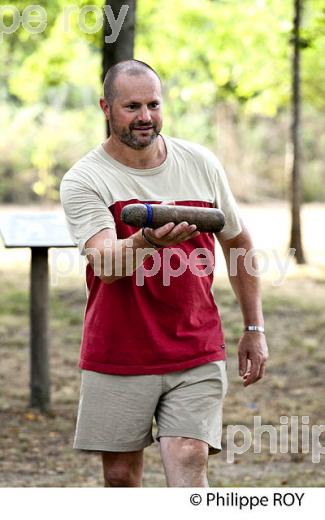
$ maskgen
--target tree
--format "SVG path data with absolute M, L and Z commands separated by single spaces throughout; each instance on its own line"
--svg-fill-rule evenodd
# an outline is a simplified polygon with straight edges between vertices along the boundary
M 291 134 L 293 154 L 291 194 L 291 217 L 292 215 L 290 247 L 296 249 L 296 260 L 298 264 L 304 264 L 305 260 L 303 250 L 301 234 L 301 221 L 300 217 L 301 195 L 300 162 L 300 157 L 301 153 L 300 146 L 300 52 L 301 48 L 300 31 L 302 8 L 302 0 L 294 0 L 294 10 L 293 33 L 292 44 L 293 42 L 292 78 L 292 117 Z
M 103 36 L 102 61 L 102 80 L 104 80 L 107 70 L 112 66 L 120 61 L 125 60 L 132 59 L 134 55 L 135 20 L 136 0 L 105 0 L 105 6 L 110 6 L 114 14 L 115 19 L 118 18 L 121 8 L 126 5 L 128 6 L 128 10 L 119 34 L 115 42 L 105 41 L 105 38 L 110 36 L 111 32 L 107 17 L 105 17 Z M 107 138 L 110 134 L 109 125 L 107 120 L 106 128 Z
M 278 194 L 283 185 L 282 163 L 287 133 L 287 118 L 291 95 L 290 83 L 292 46 L 288 44 L 292 28 L 292 1 L 271 0 L 166 0 L 162 2 L 139 0 L 136 4 L 136 32 L 134 56 L 150 64 L 161 76 L 164 86 L 164 132 L 210 145 L 219 154 L 223 146 L 219 129 L 229 120 L 235 133 L 232 148 L 237 147 L 238 153 L 227 154 L 231 164 L 225 164 L 234 180 L 233 188 L 238 196 L 248 192 L 241 182 L 237 182 L 237 172 L 271 196 Z M 0 125 L 3 129 L 0 147 L 0 197 L 10 197 L 19 187 L 24 201 L 30 187 L 42 198 L 57 196 L 57 180 L 73 161 L 93 146 L 102 136 L 102 116 L 97 107 L 102 88 L 101 81 L 109 66 L 119 60 L 133 57 L 133 36 L 124 33 L 134 29 L 135 1 L 107 1 L 105 7 L 112 7 L 117 19 L 122 5 L 129 8 L 117 41 L 103 45 L 103 31 L 99 12 L 104 6 L 104 0 L 45 0 L 41 3 L 48 15 L 47 29 L 37 34 L 29 34 L 22 25 L 12 34 L 4 33 L 0 49 Z M 301 87 L 305 118 L 303 142 L 312 144 L 305 147 L 301 159 L 301 169 L 305 164 L 304 195 L 312 199 L 325 197 L 323 162 L 321 116 L 324 109 L 325 83 L 325 12 L 322 0 L 308 0 L 304 5 L 303 23 L 299 37 L 301 53 Z M 7 28 L 13 24 L 12 8 L 6 0 L 0 0 L 0 17 Z M 21 12 L 31 4 L 26 0 L 16 0 L 15 7 Z M 113 33 L 104 13 L 105 35 Z M 224 105 L 229 108 L 221 122 L 219 107 Z M 273 140 L 267 136 L 276 126 L 279 130 Z M 244 165 L 240 158 L 246 149 L 250 151 Z M 125 37 L 132 45 L 126 52 Z M 25 139 L 17 139 L 16 135 L 23 135 Z

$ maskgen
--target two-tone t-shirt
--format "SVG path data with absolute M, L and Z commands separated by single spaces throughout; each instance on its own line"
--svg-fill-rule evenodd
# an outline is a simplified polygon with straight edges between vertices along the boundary
M 95 273 L 89 263 L 86 269 L 88 296 L 85 314 L 80 357 L 80 368 L 111 374 L 158 374 L 187 369 L 208 362 L 225 359 L 224 340 L 220 316 L 211 291 L 215 258 L 213 233 L 201 233 L 200 235 L 176 246 L 159 250 L 132 274 L 107 285 Z M 71 234 L 82 254 L 86 254 L 85 245 L 88 240 L 101 230 L 107 228 L 116 229 L 117 239 L 126 239 L 136 232 L 137 228 L 125 224 L 121 219 L 121 212 L 124 206 L 131 203 L 149 203 L 154 204 L 173 200 L 176 204 L 203 207 L 217 207 L 224 212 L 226 222 L 222 234 L 227 240 L 236 236 L 242 231 L 238 209 L 229 187 L 223 168 L 212 152 L 199 145 L 178 139 L 163 136 L 167 152 L 165 161 L 157 167 L 148 169 L 137 169 L 128 167 L 114 159 L 99 145 L 80 160 L 65 174 L 61 184 L 61 199 Z

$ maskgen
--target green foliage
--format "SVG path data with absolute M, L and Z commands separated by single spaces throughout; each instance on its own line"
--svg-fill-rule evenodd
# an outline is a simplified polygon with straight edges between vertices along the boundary
M 235 99 L 244 104 L 247 111 L 254 113 L 274 116 L 280 108 L 287 106 L 290 94 L 290 59 L 292 50 L 289 44 L 292 26 L 292 3 L 281 0 L 250 0 L 214 2 L 207 0 L 166 0 L 162 2 L 140 2 L 138 8 L 138 33 L 136 49 L 137 56 L 153 64 L 170 84 L 174 97 L 186 103 L 199 99 L 202 106 L 211 106 L 216 100 Z M 317 86 L 325 73 L 313 67 L 312 62 L 324 59 L 324 28 L 321 16 L 321 4 L 319 0 L 313 0 L 312 5 L 306 4 L 306 13 L 307 23 L 304 34 L 310 43 L 308 47 L 309 58 L 305 64 L 304 82 Z M 315 89 L 306 88 L 306 98 L 310 103 L 321 102 L 320 96 L 315 101 Z
M 37 51 L 26 58 L 22 66 L 9 80 L 9 91 L 23 102 L 28 103 L 34 103 L 38 101 L 46 101 L 51 104 L 50 94 L 56 94 L 52 87 L 65 87 L 65 105 L 71 103 L 71 94 L 73 90 L 79 91 L 79 96 L 85 95 L 89 92 L 99 93 L 100 81 L 98 73 L 99 67 L 99 55 L 93 52 L 84 40 L 77 39 L 72 32 L 62 32 L 63 17 L 59 16 L 51 30 L 51 34 L 49 38 L 43 40 L 38 47 Z M 70 99 L 66 98 L 70 93 Z
M 240 147 L 245 158 L 240 167 L 247 179 L 253 170 L 261 191 L 269 195 L 284 195 L 283 163 L 288 132 L 282 132 L 283 119 L 287 123 L 291 84 L 291 58 L 292 2 L 280 0 L 167 0 L 161 2 L 138 0 L 135 57 L 148 62 L 160 72 L 164 85 L 165 109 L 165 132 L 208 144 L 219 154 L 222 144 L 216 111 L 220 104 L 234 107 L 237 121 L 231 122 L 239 137 L 236 146 Z M 0 46 L 0 121 L 2 138 L 0 142 L 0 200 L 17 200 L 57 199 L 59 179 L 75 160 L 101 139 L 104 127 L 101 114 L 97 107 L 100 92 L 102 31 L 92 32 L 96 19 L 95 13 L 88 13 L 84 21 L 89 30 L 87 35 L 80 26 L 80 10 L 88 4 L 102 8 L 103 0 L 86 1 L 43 0 L 42 5 L 47 13 L 47 27 L 41 34 L 30 34 L 21 26 L 13 35 L 5 35 Z M 323 110 L 325 91 L 325 10 L 320 0 L 304 1 L 303 26 L 301 36 L 303 109 L 311 111 L 304 141 L 305 198 L 323 197 L 324 174 L 321 168 L 324 152 L 310 143 L 324 135 L 324 129 L 318 126 L 317 110 Z M 30 3 L 25 0 L 18 0 L 15 5 L 21 13 Z M 10 26 L 10 16 L 8 12 L 3 21 Z M 0 7 L 9 3 L 0 0 Z
M 88 106 L 82 110 L 65 110 L 61 112 L 50 106 L 39 104 L 24 108 L 11 107 L 0 105 L 0 117 L 2 122 L 7 129 L 0 142 L 0 201 L 25 203 L 43 198 L 49 200 L 58 200 L 58 188 L 61 177 L 81 155 L 100 142 L 103 134 L 104 124 L 98 110 L 94 107 Z

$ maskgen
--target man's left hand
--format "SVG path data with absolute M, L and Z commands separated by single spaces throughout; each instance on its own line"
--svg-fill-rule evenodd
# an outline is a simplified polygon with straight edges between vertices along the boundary
M 239 375 L 243 377 L 243 384 L 245 387 L 261 379 L 265 373 L 265 367 L 268 356 L 268 349 L 265 336 L 263 333 L 255 332 L 245 332 L 242 336 L 238 344 Z

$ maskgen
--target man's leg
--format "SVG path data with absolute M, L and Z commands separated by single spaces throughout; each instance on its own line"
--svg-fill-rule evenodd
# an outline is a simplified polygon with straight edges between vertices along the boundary
M 168 487 L 208 487 L 207 475 L 208 459 L 208 444 L 203 441 L 195 439 L 182 437 L 162 437 L 160 439 L 160 450 L 163 463 Z
M 161 389 L 161 376 L 151 375 L 114 375 L 82 370 L 82 376 L 78 414 L 74 444 L 74 448 L 80 450 L 88 450 L 101 453 L 103 464 L 104 482 L 106 487 L 136 487 L 141 486 L 143 462 L 143 449 L 153 443 L 152 430 L 152 418 L 158 402 Z
M 102 452 L 102 456 L 104 477 L 104 483 L 105 487 L 141 487 L 142 483 L 143 461 L 143 450 L 128 452 Z

